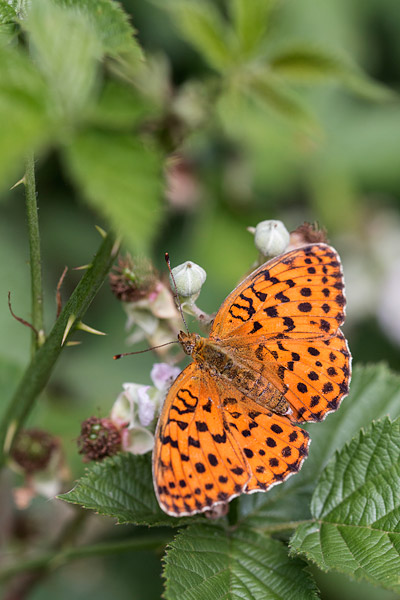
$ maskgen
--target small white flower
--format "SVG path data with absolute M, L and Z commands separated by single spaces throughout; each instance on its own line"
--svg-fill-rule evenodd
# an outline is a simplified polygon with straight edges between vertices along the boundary
M 138 407 L 138 415 L 139 421 L 142 426 L 146 427 L 150 425 L 154 419 L 156 411 L 157 405 L 157 400 L 155 397 L 157 391 L 149 386 L 142 386 L 138 391 L 137 405 Z
M 122 444 L 123 450 L 136 454 L 142 454 L 151 450 L 154 444 L 153 430 L 155 426 L 155 422 L 170 386 L 180 372 L 179 367 L 174 367 L 166 363 L 154 363 L 150 376 L 155 386 L 144 385 L 133 383 L 123 383 L 123 391 L 119 395 L 114 403 L 110 417 L 113 422 L 121 428 Z
M 284 252 L 288 247 L 290 240 L 290 235 L 285 226 L 280 220 L 266 220 L 261 222 L 254 228 L 252 227 L 247 229 L 252 233 L 254 233 L 254 242 L 257 249 L 265 256 L 276 256 Z
M 177 367 L 172 366 L 166 363 L 155 363 L 152 368 L 150 376 L 155 386 L 158 390 L 163 390 L 167 387 L 169 387 L 179 374 L 181 370 Z
M 135 454 L 144 454 L 152 450 L 154 443 L 154 436 L 149 430 L 143 427 L 135 427 L 131 429 L 124 429 L 122 433 L 122 450 Z

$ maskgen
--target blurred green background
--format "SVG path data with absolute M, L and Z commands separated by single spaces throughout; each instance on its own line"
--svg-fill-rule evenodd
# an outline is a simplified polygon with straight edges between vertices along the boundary
M 168 126 L 181 162 L 170 174 L 149 255 L 160 270 L 165 270 L 163 255 L 168 250 L 174 265 L 189 259 L 199 263 L 208 273 L 198 304 L 204 311 L 213 312 L 258 256 L 246 227 L 265 219 L 281 219 L 290 231 L 305 221 L 316 222 L 327 229 L 329 238 L 342 257 L 347 288 L 348 306 L 345 330 L 355 362 L 385 361 L 396 371 L 400 366 L 400 105 L 395 96 L 389 101 L 375 102 L 350 91 L 334 81 L 310 87 L 298 85 L 298 92 L 319 125 L 310 130 L 257 103 L 232 102 L 222 94 L 216 106 L 211 106 L 203 90 L 213 73 L 202 56 L 181 36 L 172 15 L 148 0 L 126 0 L 123 4 L 137 31 L 137 36 L 152 67 L 154 89 L 170 105 L 170 115 L 185 114 L 202 124 L 179 145 L 179 130 Z M 65 349 L 30 422 L 61 437 L 73 481 L 84 471 L 75 443 L 82 420 L 91 415 L 107 415 L 124 382 L 150 383 L 149 373 L 155 357 L 150 353 L 113 362 L 112 355 L 127 350 L 124 312 L 106 283 L 86 315 L 85 322 L 108 334 L 102 338 L 76 332 L 82 345 Z M 400 12 L 397 0 L 288 0 L 279 4 L 270 27 L 272 37 L 284 42 L 297 40 L 349 56 L 373 78 L 397 92 L 400 79 Z M 84 203 L 74 187 L 58 151 L 49 150 L 37 156 L 37 179 L 45 293 L 46 326 L 49 331 L 56 314 L 55 289 L 65 265 L 70 268 L 61 291 L 65 302 L 82 274 L 71 269 L 89 263 L 101 240 L 94 225 L 110 228 L 106 220 Z M 30 332 L 9 316 L 6 292 L 11 291 L 13 311 L 29 321 L 30 295 L 27 231 L 22 186 L 2 194 L 0 230 L 0 292 L 2 298 L 0 352 L 3 357 L 3 388 L 29 360 Z M 118 594 L 119 600 L 161 597 L 160 562 L 152 553 L 132 554 L 110 560 L 89 559 L 66 566 L 41 583 L 29 597 L 38 600 L 50 598 L 94 598 L 101 600 Z M 18 516 L 19 530 L 15 547 L 29 539 L 34 544 L 46 526 L 46 537 L 52 538 L 70 507 L 37 500 Z M 319 577 L 324 599 L 343 600 L 360 596 L 377 600 L 395 597 L 377 589 L 346 587 L 340 576 Z M 131 528 L 116 529 L 112 523 L 92 516 L 84 527 L 87 540 L 131 535 Z M 153 588 L 142 588 L 143 580 L 151 581 Z

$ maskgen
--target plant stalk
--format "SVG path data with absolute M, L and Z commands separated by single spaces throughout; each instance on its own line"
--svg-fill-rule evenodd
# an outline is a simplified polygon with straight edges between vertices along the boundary
M 32 325 L 36 331 L 32 331 L 31 353 L 32 357 L 44 340 L 43 299 L 42 274 L 38 212 L 36 190 L 34 157 L 33 153 L 29 153 L 26 159 L 25 166 L 25 174 L 24 178 L 26 201 L 26 209 L 28 228 L 30 259 L 31 285 L 31 311 Z
M 165 535 L 159 535 L 145 536 L 124 540 L 96 544 L 78 547 L 67 548 L 57 552 L 47 552 L 42 554 L 35 558 L 24 561 L 20 560 L 15 564 L 0 570 L 0 582 L 4 582 L 14 576 L 24 572 L 45 569 L 49 570 L 57 568 L 70 561 L 85 557 L 102 556 L 149 549 L 156 549 L 163 546 L 169 542 L 170 538 Z
M 111 267 L 118 250 L 114 235 L 108 234 L 102 243 L 91 265 L 75 289 L 56 322 L 43 345 L 37 350 L 26 370 L 14 395 L 11 399 L 0 423 L 0 468 L 4 466 L 5 460 L 12 446 L 16 436 L 32 409 L 38 395 L 44 389 L 59 355 L 65 345 L 67 323 L 69 336 L 84 315 L 87 309 L 96 295 Z

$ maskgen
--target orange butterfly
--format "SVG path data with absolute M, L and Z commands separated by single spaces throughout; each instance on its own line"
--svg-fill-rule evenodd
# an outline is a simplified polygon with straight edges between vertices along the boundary
M 153 458 L 153 475 L 156 494 L 161 508 L 172 516 L 192 515 L 229 501 L 240 494 L 266 490 L 299 470 L 308 452 L 309 434 L 294 423 L 323 420 L 328 413 L 336 410 L 349 389 L 351 360 L 347 343 L 339 327 L 343 323 L 345 302 L 343 277 L 339 256 L 333 248 L 324 244 L 312 244 L 290 251 L 262 265 L 239 284 L 224 301 L 216 316 L 208 338 L 180 332 L 178 338 L 186 354 L 191 355 L 194 361 L 182 371 L 170 388 L 158 423 Z

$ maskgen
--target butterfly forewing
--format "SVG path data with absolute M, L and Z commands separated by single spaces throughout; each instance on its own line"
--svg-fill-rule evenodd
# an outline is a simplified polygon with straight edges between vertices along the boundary
M 242 452 L 235 439 L 229 434 L 223 414 L 217 390 L 211 377 L 206 377 L 193 362 L 180 375 L 170 389 L 158 425 L 153 456 L 153 470 L 156 493 L 163 511 L 175 516 L 188 515 L 206 510 L 215 505 L 227 501 L 241 493 L 250 476 Z
M 335 250 L 324 244 L 315 244 L 296 249 L 267 263 L 248 276 L 227 298 L 218 312 L 210 333 L 212 339 L 226 339 L 232 336 L 249 339 L 259 337 L 276 339 L 325 337 L 333 334 L 344 320 L 344 311 L 345 301 L 343 292 L 344 286 L 340 260 Z

